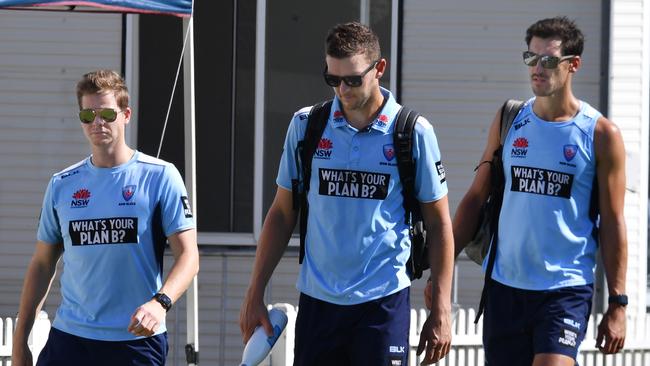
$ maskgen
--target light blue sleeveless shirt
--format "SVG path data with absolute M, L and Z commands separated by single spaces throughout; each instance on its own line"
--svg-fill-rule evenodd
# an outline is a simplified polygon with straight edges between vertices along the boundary
M 504 143 L 503 155 L 505 178 L 504 198 L 499 221 L 499 242 L 492 279 L 512 287 L 533 290 L 545 290 L 593 283 L 597 243 L 593 237 L 594 222 L 589 216 L 592 189 L 596 172 L 596 162 L 594 146 L 594 132 L 597 120 L 602 114 L 582 100 L 579 111 L 573 119 L 565 122 L 548 122 L 537 117 L 532 110 L 535 98 L 529 99 L 515 120 Z
M 69 334 L 86 338 L 109 341 L 122 341 L 140 338 L 127 331 L 131 316 L 138 307 L 148 301 L 161 288 L 163 254 L 166 238 L 175 233 L 195 227 L 182 178 L 176 168 L 170 163 L 137 152 L 127 163 L 111 168 L 97 168 L 88 158 L 54 175 L 51 179 L 44 198 L 37 239 L 49 244 L 63 243 L 65 249 L 63 253 L 64 270 L 60 278 L 62 299 L 52 326 Z M 167 330 L 164 323 L 160 325 L 157 335 Z
M 394 119 L 400 107 L 389 91 L 382 89 L 386 102 L 374 122 L 361 132 L 350 125 L 342 112 L 338 99 L 334 99 L 329 119 L 313 158 L 310 188 L 308 193 L 309 211 L 304 258 L 297 283 L 298 290 L 312 297 L 335 304 L 352 305 L 387 296 L 410 286 L 410 281 L 405 265 L 410 255 L 410 240 L 404 218 L 402 187 L 399 177 L 393 142 Z M 416 163 L 415 190 L 419 202 L 437 201 L 448 193 L 439 149 L 433 128 L 422 116 L 415 125 L 413 153 Z M 287 191 L 292 189 L 291 180 L 298 177 L 295 151 L 297 143 L 304 138 L 310 106 L 296 112 L 289 126 L 276 182 Z

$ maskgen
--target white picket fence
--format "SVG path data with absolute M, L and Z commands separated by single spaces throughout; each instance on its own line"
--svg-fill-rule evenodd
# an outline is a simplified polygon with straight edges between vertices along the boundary
M 51 325 L 48 315 L 45 311 L 41 311 L 35 320 L 33 328 L 28 340 L 28 344 L 33 356 L 34 362 L 35 362 L 46 342 L 48 337 Z M 11 356 L 13 341 L 13 332 L 15 328 L 14 324 L 18 320 L 13 318 L 8 317 L 4 319 L 0 319 L 0 365 L 5 366 L 11 366 Z
M 626 341 L 624 350 L 618 354 L 605 356 L 595 347 L 596 331 L 596 325 L 602 317 L 602 313 L 597 316 L 590 318 L 586 337 L 581 346 L 578 358 L 579 366 L 645 366 L 650 365 L 650 314 L 646 314 L 644 318 L 638 319 L 628 316 Z M 482 346 L 482 322 L 476 325 L 473 323 L 476 313 L 473 308 L 467 309 L 458 309 L 452 324 L 452 345 L 450 353 L 443 360 L 436 364 L 440 366 L 484 366 L 484 352 Z M 293 366 L 294 332 L 297 308 L 289 304 L 283 303 L 273 305 L 287 312 L 288 322 L 286 329 L 278 340 L 271 354 L 261 365 L 266 366 Z M 423 358 L 417 357 L 416 352 L 419 341 L 420 331 L 428 315 L 428 311 L 424 309 L 412 309 L 411 314 L 409 366 L 417 366 Z
M 580 366 L 643 366 L 650 365 L 650 314 L 646 314 L 642 319 L 628 317 L 625 349 L 617 355 L 610 355 L 606 356 L 599 352 L 595 346 L 596 325 L 603 316 L 599 315 L 590 319 L 586 337 L 581 346 L 578 361 Z M 459 309 L 452 322 L 452 348 L 448 356 L 436 365 L 443 366 L 482 366 L 484 362 L 484 354 L 482 346 L 482 321 L 478 325 L 474 325 L 475 309 Z M 273 305 L 287 312 L 288 322 L 286 329 L 278 340 L 270 356 L 260 366 L 293 366 L 294 331 L 297 312 L 297 307 L 284 303 Z M 417 366 L 422 359 L 416 356 L 416 351 L 419 340 L 419 331 L 424 323 L 428 314 L 426 309 L 412 309 L 411 314 L 409 366 Z M 42 311 L 37 318 L 28 343 L 36 360 L 47 339 L 51 324 L 47 314 Z M 12 338 L 15 320 L 11 318 L 0 319 L 0 366 L 11 366 Z

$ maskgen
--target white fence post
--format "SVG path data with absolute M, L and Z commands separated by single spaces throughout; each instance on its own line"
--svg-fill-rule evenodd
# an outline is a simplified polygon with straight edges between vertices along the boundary
M 39 355 L 47 340 L 51 325 L 48 315 L 45 311 L 41 311 L 36 318 L 31 332 L 28 339 L 28 345 L 32 353 L 34 364 L 37 360 Z M 13 341 L 13 335 L 16 323 L 18 319 L 14 320 L 13 318 L 8 317 L 4 319 L 0 319 L 0 365 L 3 361 L 5 365 L 10 366 Z

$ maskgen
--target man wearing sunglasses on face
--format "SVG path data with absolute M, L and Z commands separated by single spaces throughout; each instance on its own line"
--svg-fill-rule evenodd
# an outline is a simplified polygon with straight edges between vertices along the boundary
M 186 289 L 198 270 L 198 253 L 194 222 L 181 176 L 173 165 L 131 149 L 125 142 L 125 126 L 130 122 L 129 94 L 123 79 L 115 71 L 99 70 L 85 75 L 77 85 L 77 95 L 81 127 L 91 147 L 92 156 L 53 175 L 46 190 L 38 228 L 36 249 L 26 273 L 19 311 L 19 318 L 13 340 L 12 364 L 21 366 L 32 365 L 32 356 L 26 344 L 38 307 L 44 300 L 59 258 L 63 257 L 63 272 L 61 278 L 62 301 L 58 309 L 46 344 L 39 356 L 37 365 L 164 365 L 168 349 L 165 322 L 166 313 Z M 165 282 L 162 277 L 162 262 L 166 241 L 170 246 L 175 259 Z
M 525 39 L 529 49 L 522 54 L 527 68 L 534 97 L 526 101 L 506 135 L 502 155 L 505 183 L 504 196 L 499 219 L 496 252 L 491 278 L 486 281 L 486 290 L 483 336 L 486 364 L 524 366 L 574 366 L 580 343 L 584 338 L 591 309 L 596 253 L 600 246 L 610 296 L 607 311 L 598 327 L 597 345 L 604 354 L 617 353 L 622 349 L 625 339 L 627 297 L 625 291 L 627 244 L 623 211 L 625 188 L 625 153 L 620 129 L 587 103 L 576 98 L 572 91 L 572 79 L 582 65 L 583 35 L 573 22 L 563 16 L 538 21 L 529 27 Z M 453 223 L 457 255 L 469 241 L 478 224 L 479 212 L 490 191 L 490 165 L 481 163 L 471 186 L 459 205 Z M 500 142 L 501 107 L 493 121 L 481 162 L 490 161 Z M 490 263 L 486 257 L 484 268 Z
M 387 61 L 381 55 L 377 36 L 367 27 L 357 22 L 336 25 L 327 35 L 324 78 L 335 94 L 327 123 L 312 161 L 310 185 L 307 196 L 309 211 L 306 232 L 305 251 L 297 286 L 301 292 L 296 327 L 295 366 L 334 365 L 408 365 L 410 313 L 409 298 L 410 279 L 406 267 L 410 252 L 410 239 L 404 216 L 402 188 L 394 155 L 385 152 L 387 147 L 392 148 L 395 117 L 401 107 L 389 91 L 380 87 L 379 82 L 387 67 Z M 416 121 L 414 133 L 415 185 L 432 249 L 429 255 L 433 275 L 434 307 L 422 330 L 420 352 L 426 351 L 425 364 L 433 363 L 448 354 L 451 340 L 450 297 L 453 263 L 453 242 L 444 177 L 436 167 L 441 158 L 433 128 L 423 117 Z M 292 181 L 300 179 L 299 160 L 294 152 L 306 133 L 308 116 L 312 107 L 306 107 L 295 113 L 288 129 L 277 179 L 278 186 L 275 199 L 266 217 L 246 298 L 241 309 L 240 325 L 244 341 L 248 340 L 256 325 L 262 324 L 268 334 L 273 334 L 263 301 L 264 289 L 290 238 L 297 218 L 292 202 Z

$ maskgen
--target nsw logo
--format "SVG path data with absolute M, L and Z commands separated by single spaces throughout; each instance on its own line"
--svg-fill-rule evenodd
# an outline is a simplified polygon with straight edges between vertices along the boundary
M 333 114 L 333 120 L 336 122 L 341 122 L 345 121 L 345 117 L 342 111 L 336 110 Z
M 518 137 L 513 143 L 513 147 L 511 151 L 511 157 L 514 158 L 525 158 L 527 153 L 527 148 L 529 147 L 529 143 L 527 139 L 524 137 Z
M 576 156 L 578 149 L 578 145 L 568 144 L 563 146 L 563 153 L 566 160 L 567 161 L 571 161 Z
M 387 161 L 390 161 L 394 159 L 395 157 L 395 152 L 393 144 L 386 144 L 384 145 L 383 146 L 383 154 Z
M 375 125 L 379 127 L 385 127 L 388 123 L 388 116 L 384 115 L 385 114 L 380 114 L 375 121 Z
M 70 208 L 83 208 L 87 207 L 88 204 L 91 196 L 91 192 L 87 189 L 83 188 L 76 191 L 72 196 L 73 200 L 72 199 Z
M 331 159 L 332 150 L 333 148 L 333 144 L 331 140 L 326 138 L 321 138 L 319 142 L 316 150 L 314 154 L 315 159 L 316 158 L 323 159 Z

